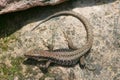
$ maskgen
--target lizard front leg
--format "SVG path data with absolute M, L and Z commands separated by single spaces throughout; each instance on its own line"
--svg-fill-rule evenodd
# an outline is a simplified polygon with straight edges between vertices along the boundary
M 46 69 L 47 70 L 51 62 L 51 60 L 46 60 L 48 61 L 44 64 L 37 64 L 37 65 L 40 69 L 44 69 L 45 70 Z
M 37 64 L 38 67 L 43 69 L 47 69 L 51 63 L 52 61 L 48 59 L 43 60 L 47 62 L 44 64 Z M 53 44 L 49 44 L 47 43 L 42 39 L 41 39 L 43 42 L 44 46 L 48 48 L 49 51 L 53 51 L 54 47 L 54 45 Z M 42 60 L 41 59 L 41 61 L 42 61 Z
M 52 43 L 50 44 L 46 42 L 42 39 L 41 39 L 43 43 L 44 46 L 47 47 L 49 51 L 53 51 L 54 47 L 54 43 Z

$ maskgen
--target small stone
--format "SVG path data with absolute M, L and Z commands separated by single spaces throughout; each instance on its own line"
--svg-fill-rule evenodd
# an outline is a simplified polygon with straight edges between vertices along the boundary
M 55 80 L 55 79 L 51 77 L 47 77 L 47 78 L 44 79 L 46 80 Z

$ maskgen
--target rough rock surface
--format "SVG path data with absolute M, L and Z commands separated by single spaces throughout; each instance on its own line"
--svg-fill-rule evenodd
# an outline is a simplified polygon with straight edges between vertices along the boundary
M 120 80 L 120 1 L 118 0 L 85 0 L 75 0 L 57 6 L 51 7 L 45 7 L 41 8 L 37 7 L 23 12 L 19 12 L 0 16 L 0 60 L 0 79 L 3 80 L 9 79 L 14 80 Z M 37 61 L 33 60 L 26 60 L 26 58 L 22 55 L 26 52 L 31 49 L 36 48 L 47 50 L 47 48 L 43 43 L 43 39 L 46 43 L 50 44 L 54 44 L 54 49 L 63 48 L 68 48 L 67 43 L 63 35 L 62 31 L 65 31 L 68 35 L 73 41 L 74 45 L 80 48 L 84 44 L 86 40 L 85 35 L 86 37 L 86 33 L 83 25 L 75 18 L 71 16 L 62 16 L 56 17 L 42 24 L 38 28 L 31 32 L 30 30 L 35 26 L 37 25 L 37 23 L 44 19 L 48 16 L 53 14 L 54 13 L 63 10 L 71 10 L 76 12 L 86 17 L 92 26 L 93 28 L 93 34 L 94 39 L 92 48 L 89 55 L 86 58 L 88 63 L 91 63 L 96 69 L 95 71 L 91 71 L 84 69 L 82 69 L 77 65 L 73 67 L 68 67 L 70 68 L 60 66 L 52 65 L 49 67 L 48 72 L 43 71 L 38 68 L 37 65 Z
M 68 1 L 66 0 L 0 0 L 0 14 L 2 14 L 12 12 L 23 10 L 33 7 L 38 6 L 43 6 L 50 5 L 54 5 L 59 4 L 65 1 Z

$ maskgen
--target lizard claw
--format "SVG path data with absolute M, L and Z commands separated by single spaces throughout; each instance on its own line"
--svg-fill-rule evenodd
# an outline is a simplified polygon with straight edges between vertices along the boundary
M 49 60 L 44 64 L 37 64 L 38 67 L 43 69 L 47 69 L 49 66 L 51 62 L 51 60 Z
M 95 71 L 96 70 L 95 66 L 94 68 L 92 64 L 87 64 L 86 66 L 85 64 L 85 69 L 89 70 L 90 71 Z

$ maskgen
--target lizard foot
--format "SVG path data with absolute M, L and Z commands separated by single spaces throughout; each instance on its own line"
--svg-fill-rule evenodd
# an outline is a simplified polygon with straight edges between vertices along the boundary
M 86 62 L 85 56 L 82 56 L 80 59 L 80 66 L 82 69 L 86 69 L 90 71 L 92 71 L 96 70 L 95 66 L 94 68 L 92 64 Z
M 68 44 L 69 49 L 74 50 L 78 49 L 78 48 L 74 46 L 72 41 L 70 37 L 69 38 L 68 34 L 63 31 L 64 36 Z
M 37 66 L 41 69 L 48 69 L 49 66 L 51 62 L 51 60 L 49 60 L 44 64 L 37 64 Z
M 95 66 L 94 68 L 92 64 L 87 64 L 86 66 L 85 64 L 85 69 L 89 70 L 90 71 L 95 71 L 96 70 Z
M 49 49 L 49 51 L 53 51 L 54 47 L 54 43 L 52 44 L 50 44 L 46 42 L 42 39 L 41 39 L 43 43 L 43 45 Z

